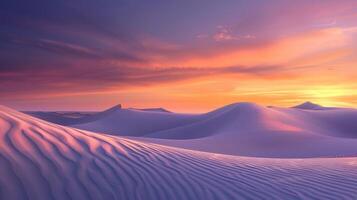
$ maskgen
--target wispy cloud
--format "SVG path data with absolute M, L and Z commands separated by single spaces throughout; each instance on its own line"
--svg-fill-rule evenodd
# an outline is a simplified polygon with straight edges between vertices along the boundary
M 231 41 L 236 41 L 246 39 L 254 39 L 257 37 L 251 34 L 242 34 L 236 33 L 233 31 L 231 26 L 224 25 L 220 25 L 216 27 L 215 33 L 211 35 L 207 34 L 200 34 L 196 36 L 199 39 L 211 39 L 217 42 Z
M 41 0 L 37 3 L 15 0 L 5 1 L 0 5 L 0 21 L 2 25 L 0 33 L 0 101 L 11 102 L 15 97 L 24 96 L 23 99 L 31 99 L 31 95 L 61 95 L 99 93 L 115 90 L 129 90 L 149 95 L 151 88 L 178 85 L 182 85 L 182 91 L 190 91 L 192 85 L 198 85 L 199 91 L 209 92 L 234 87 L 245 82 L 244 86 L 249 94 L 253 94 L 256 89 L 262 88 L 261 94 L 279 90 L 280 85 L 286 84 L 284 91 L 300 88 L 297 83 L 314 82 L 317 78 L 321 84 L 344 82 L 348 75 L 349 81 L 357 85 L 353 79 L 356 75 L 356 17 L 357 2 L 353 0 L 318 0 L 314 1 L 304 0 L 291 2 L 283 1 L 233 1 L 224 3 L 213 1 L 180 1 L 174 4 L 163 0 L 155 0 L 155 3 L 143 1 L 102 1 L 100 7 L 96 1 Z M 167 91 L 158 89 L 157 96 L 164 96 Z M 215 83 L 204 85 L 202 81 L 211 80 Z M 228 93 L 219 95 L 229 96 L 231 91 L 223 90 Z
M 218 26 L 217 29 L 218 29 L 217 34 L 216 32 L 213 36 L 213 39 L 216 41 L 225 41 L 238 40 L 241 38 L 238 36 L 233 34 L 231 29 L 229 27 L 223 26 Z
M 160 68 L 146 68 L 124 67 L 92 66 L 89 65 L 85 66 L 69 67 L 54 69 L 40 69 L 32 68 L 32 70 L 14 71 L 10 69 L 0 69 L 0 90 L 3 94 L 24 95 L 39 93 L 57 93 L 60 91 L 65 91 L 65 93 L 75 93 L 79 91 L 86 92 L 91 92 L 114 87 L 121 88 L 131 86 L 157 85 L 163 83 L 167 83 L 201 77 L 210 76 L 215 76 L 225 74 L 230 74 L 254 76 L 263 76 L 274 72 L 281 69 L 281 67 L 275 66 L 262 66 L 250 67 L 236 66 L 212 68 Z

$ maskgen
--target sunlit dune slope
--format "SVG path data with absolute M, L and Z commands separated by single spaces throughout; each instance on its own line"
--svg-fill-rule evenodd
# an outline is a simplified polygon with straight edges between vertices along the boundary
M 325 108 L 309 102 L 295 108 L 266 107 L 251 103 L 235 103 L 204 114 L 189 115 L 173 113 L 163 113 L 122 109 L 113 110 L 109 113 L 104 111 L 101 116 L 92 121 L 73 125 L 77 128 L 109 134 L 127 136 L 141 136 L 140 140 L 197 150 L 235 155 L 266 157 L 301 158 L 310 157 L 324 157 L 357 156 L 357 110 L 340 108 Z

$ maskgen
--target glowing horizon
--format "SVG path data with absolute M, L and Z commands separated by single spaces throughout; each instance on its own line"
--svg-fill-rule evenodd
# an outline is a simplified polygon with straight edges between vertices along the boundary
M 291 106 L 307 101 L 329 106 L 357 107 L 357 14 L 357 2 L 352 0 L 338 1 L 305 1 L 291 2 L 275 0 L 263 2 L 259 1 L 198 2 L 170 2 L 157 0 L 157 4 L 147 2 L 107 1 L 100 3 L 82 1 L 72 2 L 68 1 L 39 2 L 40 5 L 30 3 L 8 2 L 0 6 L 0 16 L 4 27 L 0 34 L 1 41 L 0 50 L 0 103 L 21 110 L 101 110 L 119 103 L 127 107 L 161 107 L 180 112 L 204 112 L 234 102 L 253 102 L 264 105 Z

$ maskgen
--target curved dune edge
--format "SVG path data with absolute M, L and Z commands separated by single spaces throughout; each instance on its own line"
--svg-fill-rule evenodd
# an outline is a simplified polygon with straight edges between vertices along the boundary
M 0 189 L 0 199 L 297 199 L 301 198 L 310 199 L 357 199 L 357 158 L 303 159 L 272 159 L 252 158 L 206 153 L 156 145 L 107 135 L 102 135 L 61 126 L 42 121 L 0 106 Z
M 299 107 L 305 109 L 290 108 L 266 107 L 247 102 L 245 103 L 234 103 L 204 114 L 196 114 L 192 115 L 172 113 L 144 112 L 135 110 L 121 109 L 114 107 L 98 114 L 89 122 L 73 125 L 73 127 L 90 131 L 128 137 L 132 139 L 159 144 L 194 150 L 231 155 L 274 158 L 306 158 L 329 157 L 350 157 L 357 156 L 357 109 L 333 108 L 326 108 L 310 103 L 306 103 Z

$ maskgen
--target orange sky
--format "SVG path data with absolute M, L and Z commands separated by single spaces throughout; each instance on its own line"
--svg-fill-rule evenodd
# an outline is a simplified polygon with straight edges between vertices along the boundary
M 193 11 L 186 16 L 176 18 L 161 10 L 160 15 L 141 13 L 132 21 L 120 21 L 102 18 L 101 12 L 129 16 L 133 13 L 119 13 L 109 8 L 84 15 L 90 19 L 90 24 L 80 20 L 74 27 L 69 21 L 58 21 L 55 15 L 49 12 L 47 18 L 28 16 L 13 10 L 14 20 L 29 19 L 26 23 L 5 24 L 8 40 L 0 49 L 0 55 L 5 67 L 0 68 L 0 103 L 22 110 L 100 110 L 119 103 L 127 107 L 164 107 L 170 110 L 181 112 L 204 112 L 234 102 L 248 101 L 265 105 L 292 106 L 306 101 L 310 101 L 328 106 L 357 107 L 357 28 L 356 1 L 336 1 L 301 1 L 290 4 L 280 2 L 271 6 L 267 3 L 252 2 L 249 4 L 239 1 L 231 5 L 226 4 L 212 5 L 211 10 L 203 8 L 201 15 Z M 187 11 L 188 5 L 181 3 L 177 9 Z M 64 7 L 64 18 L 72 13 Z M 90 28 L 92 24 L 104 26 L 100 29 Z M 156 7 L 145 7 L 145 10 L 152 9 L 157 13 Z M 252 12 L 237 12 L 245 8 Z M 24 34 L 19 36 L 15 30 Z M 133 23 L 137 25 L 134 30 Z
M 183 56 L 163 58 L 156 60 L 156 67 L 176 66 L 200 68 L 200 66 L 213 67 L 245 66 L 247 69 L 265 65 L 274 67 L 265 71 L 249 73 L 242 72 L 237 74 L 225 73 L 212 73 L 199 78 L 193 78 L 162 84 L 157 84 L 141 87 L 131 87 L 124 89 L 113 89 L 106 92 L 102 95 L 115 96 L 115 99 L 127 106 L 140 107 L 154 107 L 163 106 L 172 110 L 186 112 L 203 112 L 232 102 L 247 101 L 268 105 L 291 106 L 306 101 L 311 101 L 328 106 L 356 106 L 357 102 L 355 61 L 350 58 L 356 55 L 356 48 L 353 44 L 357 29 L 353 28 L 342 28 L 334 27 L 320 29 L 282 38 L 267 44 L 255 47 L 231 49 L 215 52 L 210 55 L 198 55 L 188 52 Z

